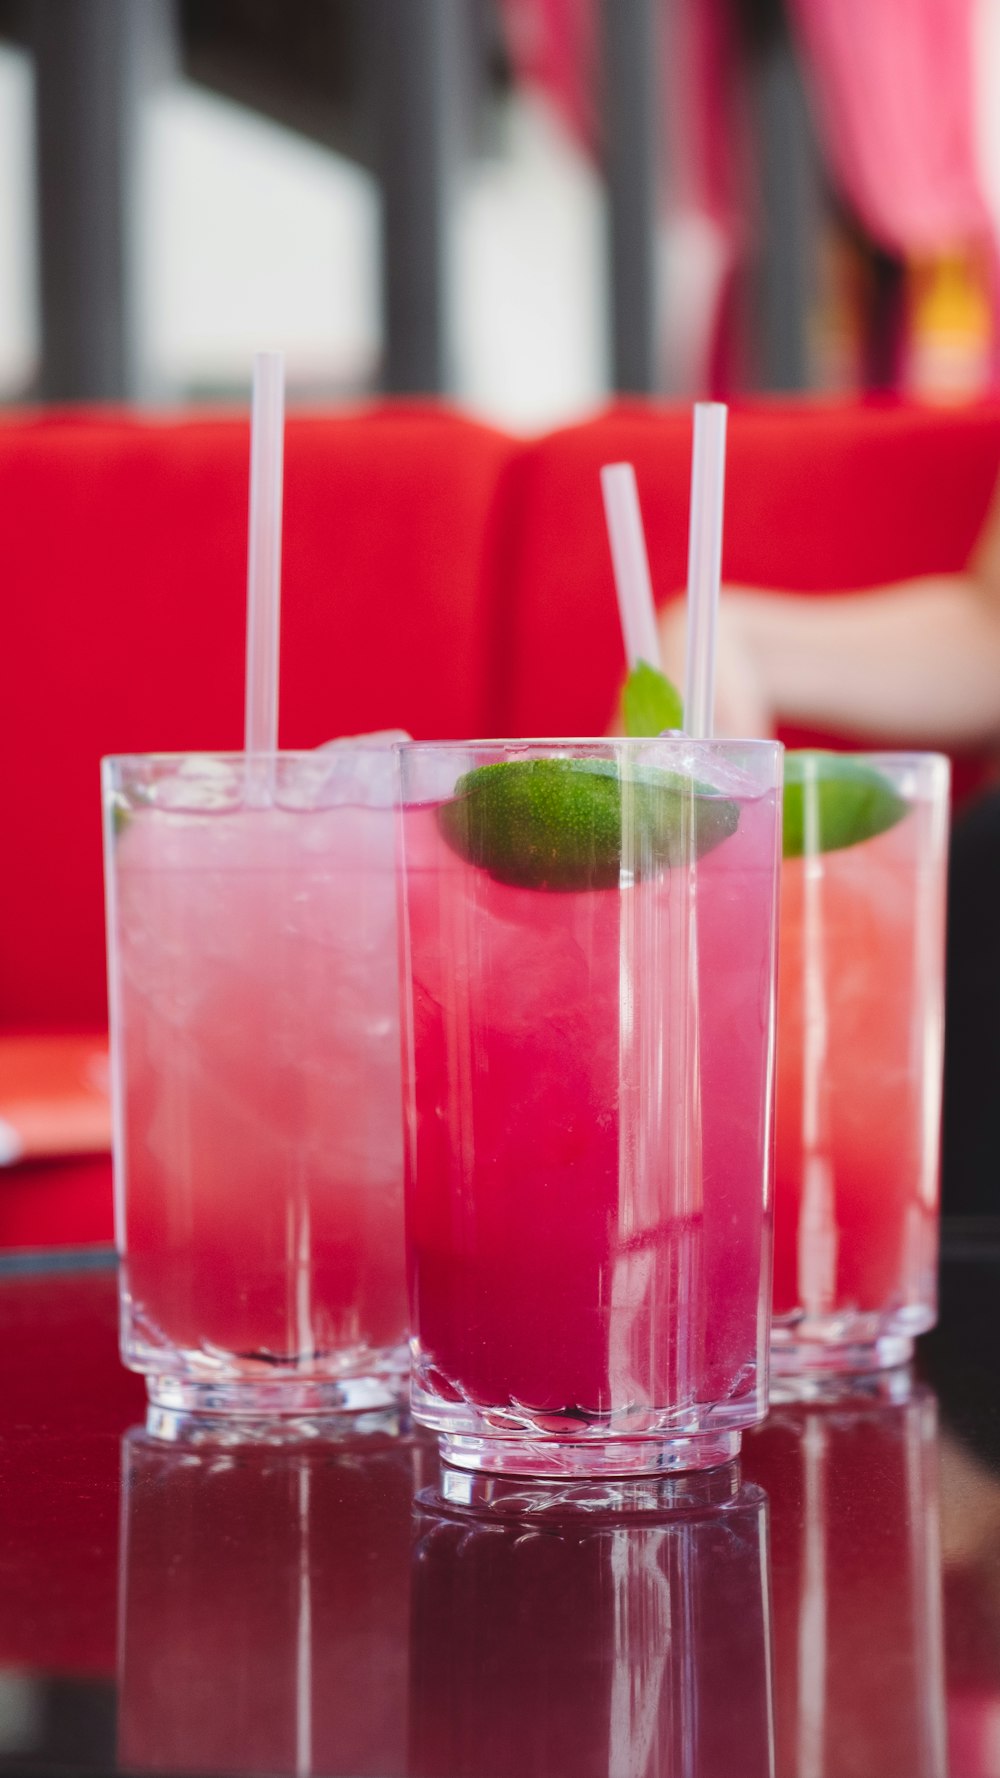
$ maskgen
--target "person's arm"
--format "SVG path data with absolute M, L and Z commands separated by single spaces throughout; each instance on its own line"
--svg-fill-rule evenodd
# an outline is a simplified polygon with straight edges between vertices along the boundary
M 780 721 L 854 734 L 873 741 L 889 738 L 956 747 L 1000 741 L 1000 501 L 996 501 L 967 574 L 923 578 L 884 589 L 826 597 L 726 588 L 719 613 L 717 733 L 767 733 Z M 666 672 L 683 679 L 683 609 L 675 604 L 661 615 Z

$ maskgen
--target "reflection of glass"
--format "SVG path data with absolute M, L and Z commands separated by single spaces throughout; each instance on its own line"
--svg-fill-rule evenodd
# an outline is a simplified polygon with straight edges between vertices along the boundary
M 767 1502 L 761 1488 L 733 1483 L 733 1498 L 713 1506 L 679 1507 L 674 1514 L 624 1519 L 567 1513 L 551 1518 L 530 1508 L 523 1518 L 497 1512 L 426 1512 L 418 1520 L 414 1563 L 410 1727 L 410 1778 L 699 1778 L 767 1778 L 773 1771 L 767 1559 Z
M 146 1374 L 150 1397 L 164 1408 L 259 1413 L 391 1405 L 397 1396 L 406 1330 L 396 932 L 394 765 L 388 749 L 351 746 L 259 759 L 251 772 L 243 755 L 117 759 L 103 764 L 114 1097 L 117 1231 L 121 1257 L 122 1352 L 128 1366 Z
M 824 1403 L 778 1407 L 747 1444 L 746 1470 L 767 1487 L 771 1502 L 777 1778 L 839 1778 L 846 1772 L 881 1778 L 941 1778 L 945 1765 L 942 1613 L 938 1510 L 936 1401 L 929 1391 L 913 1385 L 907 1373 L 897 1372 Z
M 943 1428 L 940 1444 L 943 1583 L 946 1627 L 946 1668 L 949 1769 L 952 1778 L 996 1778 L 1000 1768 L 1000 1479 L 996 1465 L 995 1424 L 985 1415 L 975 1421 L 974 1444 L 966 1443 L 971 1424 L 959 1408 L 964 1436 L 960 1437 Z M 971 1400 L 985 1379 L 982 1371 L 965 1384 Z M 994 1268 L 989 1267 L 989 1286 L 995 1289 Z
M 448 1461 L 472 1469 L 557 1476 L 679 1470 L 717 1464 L 738 1450 L 740 1431 L 766 1412 L 766 1314 L 778 755 L 772 744 L 661 740 L 413 745 L 402 748 L 409 1232 L 413 1311 L 414 1415 L 439 1432 Z
M 413 1488 L 420 1452 L 386 1416 L 367 1415 L 365 1430 L 337 1444 L 318 1441 L 313 1446 L 180 1442 L 169 1446 L 136 1429 L 124 1439 L 122 1560 L 119 1637 L 119 1761 L 130 1768 L 202 1773 L 383 1774 L 405 1772 L 406 1682 Z

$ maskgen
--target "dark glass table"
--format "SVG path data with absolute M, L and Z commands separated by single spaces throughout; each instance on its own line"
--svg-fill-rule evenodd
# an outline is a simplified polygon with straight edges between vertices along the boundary
M 984 1225 L 947 1231 L 941 1327 L 922 1342 L 917 1375 L 900 1372 L 822 1403 L 781 1405 L 746 1443 L 742 1464 L 683 1485 L 670 1512 L 573 1511 L 551 1491 L 512 1486 L 472 1510 L 443 1489 L 434 1446 L 387 1414 L 291 1443 L 262 1438 L 247 1444 L 178 1427 L 166 1441 L 145 1431 L 143 1386 L 117 1364 L 113 1268 L 72 1256 L 26 1271 L 8 1259 L 0 1287 L 0 1772 L 313 1774 L 336 1778 L 937 1778 L 1000 1775 L 1000 1228 Z

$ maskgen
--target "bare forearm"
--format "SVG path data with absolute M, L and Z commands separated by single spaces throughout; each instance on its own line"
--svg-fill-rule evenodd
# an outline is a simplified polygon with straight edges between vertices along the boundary
M 764 702 L 779 720 L 832 729 L 874 739 L 903 738 L 917 743 L 961 746 L 1000 740 L 1000 604 L 969 575 L 917 579 L 890 589 L 828 597 L 805 597 L 729 588 L 724 598 L 722 621 L 746 657 Z

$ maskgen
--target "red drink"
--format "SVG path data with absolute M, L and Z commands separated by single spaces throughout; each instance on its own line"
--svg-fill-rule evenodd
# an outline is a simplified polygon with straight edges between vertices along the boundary
M 785 859 L 782 870 L 780 933 L 775 1189 L 774 1362 L 780 1369 L 856 1369 L 906 1358 L 914 1335 L 932 1325 L 935 1316 L 944 935 L 946 767 L 932 756 L 911 760 L 871 760 L 902 799 L 895 825 L 859 843 Z
M 763 1412 L 761 1279 L 767 1277 L 766 1182 L 776 799 L 773 789 L 734 798 L 733 832 L 699 858 L 615 886 L 559 891 L 507 883 L 457 853 L 442 830 L 438 806 L 410 806 L 403 817 L 411 990 L 408 1177 L 416 1406 L 422 1418 L 449 1434 L 448 1454 L 459 1458 L 465 1435 L 531 1440 L 532 1467 L 566 1461 L 556 1442 L 637 1438 L 635 1462 L 656 1468 L 664 1441 L 739 1427 Z M 516 1443 L 491 1446 L 490 1461 L 523 1460 Z M 652 743 L 649 751 L 676 761 L 678 744 Z

